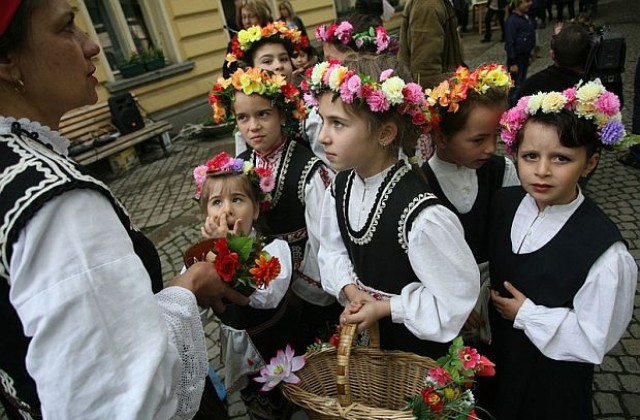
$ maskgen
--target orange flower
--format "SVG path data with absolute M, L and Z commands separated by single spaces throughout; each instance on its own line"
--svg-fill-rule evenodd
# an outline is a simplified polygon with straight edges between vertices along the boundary
M 270 282 L 278 276 L 281 270 L 281 266 L 278 257 L 272 257 L 262 254 L 255 260 L 256 266 L 248 271 L 252 274 L 257 287 L 259 288 L 268 286 Z

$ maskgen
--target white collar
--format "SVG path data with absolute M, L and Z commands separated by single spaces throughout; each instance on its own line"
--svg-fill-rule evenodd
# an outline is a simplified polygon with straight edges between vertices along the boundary
M 68 148 L 70 144 L 70 141 L 62 136 L 58 131 L 51 130 L 48 126 L 41 125 L 40 123 L 32 121 L 26 118 L 17 119 L 13 117 L 8 117 L 0 116 L 0 134 L 7 134 L 11 133 L 11 127 L 13 122 L 18 122 L 25 131 L 38 133 L 38 141 L 51 146 L 55 152 L 64 156 L 68 156 Z
M 548 216 L 552 215 L 573 214 L 577 208 L 581 205 L 585 198 L 579 187 L 578 188 L 578 194 L 576 198 L 572 201 L 570 203 L 547 206 L 543 211 L 539 211 L 537 205 L 535 201 L 531 195 L 527 193 L 526 197 L 523 200 L 527 210 L 532 213 Z
M 436 152 L 429 160 L 429 165 L 431 166 L 435 173 L 465 173 L 472 172 L 475 174 L 476 170 L 467 167 L 444 161 L 445 160 L 440 159 Z

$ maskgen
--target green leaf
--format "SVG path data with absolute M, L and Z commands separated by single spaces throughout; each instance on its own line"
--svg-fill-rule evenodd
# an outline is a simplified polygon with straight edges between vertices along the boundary
M 229 248 L 232 251 L 237 252 L 241 262 L 244 264 L 246 263 L 252 250 L 253 244 L 253 240 L 251 237 L 242 235 L 238 236 L 232 235 L 230 234 L 227 239 Z

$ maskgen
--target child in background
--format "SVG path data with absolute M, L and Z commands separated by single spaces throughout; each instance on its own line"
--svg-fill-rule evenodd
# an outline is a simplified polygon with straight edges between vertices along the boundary
M 431 194 L 418 166 L 398 159 L 398 149 L 402 148 L 412 163 L 418 134 L 428 130 L 425 97 L 419 84 L 405 82 L 393 74 L 394 70 L 379 67 L 382 56 L 359 56 L 342 64 L 325 62 L 317 64 L 312 72 L 306 97 L 311 105 L 317 106 L 324 122 L 319 139 L 333 168 L 338 172 L 330 189 L 326 192 L 321 215 L 321 242 L 319 258 L 324 288 L 347 306 L 341 317 L 342 323 L 356 323 L 361 331 L 378 321 L 382 348 L 403 350 L 433 357 L 446 353 L 449 341 L 457 335 L 476 302 L 479 290 L 479 273 L 471 252 L 464 239 L 462 226 L 456 216 Z
M 541 93 L 523 98 L 502 119 L 502 139 L 516 155 L 521 187 L 506 188 L 499 192 L 494 203 L 490 257 L 492 300 L 490 315 L 495 355 L 497 388 L 495 406 L 491 412 L 499 419 L 592 419 L 592 388 L 594 365 L 601 363 L 605 355 L 621 338 L 632 316 L 637 278 L 637 266 L 615 224 L 579 188 L 578 179 L 587 175 L 596 165 L 602 145 L 613 145 L 624 136 L 624 127 L 620 120 L 619 99 L 597 82 L 589 82 L 583 86 L 559 92 Z
M 228 115 L 234 115 L 239 131 L 253 149 L 240 154 L 241 158 L 250 162 L 260 170 L 270 170 L 275 176 L 272 194 L 273 198 L 268 208 L 263 208 L 262 213 L 271 235 L 286 240 L 291 248 L 294 272 L 292 280 L 292 290 L 298 299 L 294 299 L 295 310 L 299 312 L 300 327 L 296 337 L 306 344 L 311 344 L 317 336 L 328 338 L 334 330 L 337 315 L 340 311 L 340 305 L 322 289 L 317 260 L 320 212 L 325 190 L 331 181 L 330 173 L 324 165 L 310 150 L 291 138 L 286 131 L 286 121 L 304 119 L 306 110 L 300 98 L 298 89 L 286 82 L 282 76 L 269 74 L 259 69 L 250 68 L 245 71 L 239 70 L 229 79 L 222 79 L 212 88 L 210 96 L 214 109 L 214 119 L 226 119 Z
M 370 16 L 362 13 L 352 15 L 353 20 L 336 22 L 329 25 L 319 25 L 316 29 L 315 33 L 317 41 L 322 45 L 325 61 L 335 60 L 342 61 L 348 54 L 379 54 L 392 55 L 395 59 L 395 52 L 390 52 L 391 40 L 383 26 L 376 26 Z M 322 122 L 316 108 L 312 108 L 308 117 L 304 122 L 305 132 L 312 150 L 326 165 L 331 166 L 325 155 L 324 150 L 318 140 L 319 133 L 322 127 Z
M 481 296 L 465 328 L 471 337 L 480 338 L 484 341 L 490 341 L 486 306 L 489 300 L 488 267 L 488 249 L 490 210 L 493 196 L 500 188 L 519 184 L 515 167 L 510 159 L 495 155 L 500 118 L 506 109 L 508 92 L 512 82 L 506 69 L 501 65 L 490 64 L 471 71 L 462 67 L 458 68 L 454 76 L 432 89 L 426 91 L 428 103 L 435 107 L 432 135 L 436 149 L 434 154 L 422 167 L 431 188 L 441 202 L 458 216 L 464 228 L 465 238 L 473 253 L 481 274 Z
M 514 87 L 509 94 L 509 106 L 513 106 L 518 98 L 521 87 L 526 78 L 530 59 L 536 43 L 535 36 L 535 22 L 530 19 L 528 12 L 532 4 L 532 0 L 516 0 L 515 5 L 505 24 L 505 48 L 507 56 L 507 67 L 515 83 Z
M 307 45 L 306 47 L 302 48 L 298 51 L 294 51 L 291 56 L 291 60 L 294 68 L 293 75 L 293 84 L 299 87 L 305 76 L 305 71 L 317 63 L 318 53 L 316 49 L 311 45 Z
M 272 257 L 268 264 L 279 264 L 279 270 L 271 266 L 270 270 L 278 273 L 265 289 L 258 288 L 250 295 L 248 306 L 229 305 L 224 312 L 215 314 L 221 319 L 221 353 L 225 366 L 225 386 L 229 393 L 239 389 L 249 412 L 262 418 L 284 419 L 288 417 L 292 407 L 282 395 L 275 391 L 267 395 L 258 396 L 259 385 L 251 380 L 279 349 L 283 349 L 296 334 L 297 321 L 291 312 L 287 310 L 289 285 L 292 272 L 291 256 L 287 243 L 281 239 L 268 238 L 263 249 Z M 261 207 L 268 205 L 271 196 L 269 187 L 273 185 L 273 175 L 268 171 L 260 171 L 247 162 L 232 158 L 223 152 L 195 170 L 196 190 L 195 198 L 199 200 L 202 212 L 206 219 L 204 233 L 207 238 L 226 238 L 229 233 L 255 237 L 260 234 L 256 229 Z M 214 255 L 210 251 L 207 260 Z
M 227 55 L 227 61 L 231 63 L 239 63 L 241 68 L 253 67 L 269 71 L 284 76 L 286 82 L 291 84 L 293 80 L 293 66 L 291 60 L 291 55 L 309 45 L 308 38 L 302 36 L 299 30 L 290 28 L 282 22 L 275 22 L 262 26 L 253 26 L 245 30 L 240 31 L 237 36 L 232 39 L 231 53 Z M 290 134 L 301 141 L 305 138 L 301 125 L 297 120 L 287 121 Z M 235 132 L 235 154 L 238 155 L 247 150 L 247 142 L 240 132 Z

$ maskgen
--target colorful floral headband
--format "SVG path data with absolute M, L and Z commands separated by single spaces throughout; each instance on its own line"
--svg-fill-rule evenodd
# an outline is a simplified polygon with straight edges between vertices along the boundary
M 605 145 L 613 146 L 625 136 L 625 128 L 621 121 L 620 102 L 616 95 L 606 90 L 598 79 L 560 92 L 539 93 L 521 98 L 516 106 L 504 113 L 501 119 L 501 136 L 509 153 L 514 153 L 516 139 L 518 134 L 530 116 L 540 112 L 547 114 L 556 113 L 565 110 L 572 112 L 578 117 L 593 121 L 597 128 L 600 141 Z
M 319 25 L 315 32 L 317 41 L 323 44 L 327 42 L 346 45 L 355 50 L 362 50 L 370 47 L 375 48 L 376 54 L 380 54 L 388 49 L 390 45 L 390 39 L 384 26 L 370 27 L 367 31 L 355 33 L 352 24 L 347 21 L 343 21 L 339 23 L 333 23 L 327 27 L 326 25 Z
M 284 22 L 278 21 L 270 23 L 263 27 L 255 25 L 245 30 L 240 30 L 236 36 L 231 39 L 231 53 L 227 54 L 226 61 L 230 63 L 243 59 L 245 53 L 251 49 L 254 43 L 270 38 L 284 41 L 290 43 L 295 50 L 301 50 L 309 45 L 308 37 L 302 35 L 298 29 L 291 29 Z
M 247 176 L 249 180 L 262 194 L 259 198 L 261 210 L 269 209 L 272 198 L 271 193 L 275 185 L 275 181 L 272 170 L 268 168 L 257 168 L 250 162 L 238 158 L 234 158 L 225 152 L 221 152 L 204 165 L 197 166 L 193 172 L 196 185 L 196 190 L 194 196 L 196 200 L 200 199 L 204 184 L 208 176 L 220 174 L 241 174 Z
M 468 68 L 462 66 L 458 67 L 453 77 L 440 83 L 437 87 L 425 90 L 426 99 L 429 104 L 436 107 L 441 112 L 457 112 L 459 108 L 459 103 L 467 99 L 470 90 L 480 94 L 484 94 L 490 89 L 503 89 L 507 91 L 513 86 L 513 82 L 504 65 L 490 64 L 479 67 L 471 73 Z
M 235 99 L 236 92 L 242 92 L 248 95 L 255 94 L 267 97 L 271 100 L 273 104 L 286 114 L 287 119 L 303 120 L 306 116 L 306 109 L 300 95 L 299 89 L 286 82 L 285 76 L 274 74 L 257 68 L 237 69 L 229 79 L 219 78 L 217 83 L 213 86 L 209 94 L 209 101 L 212 107 L 214 123 L 219 124 L 229 121 L 233 115 L 232 104 Z
M 412 122 L 423 133 L 427 133 L 430 128 L 428 122 L 431 117 L 431 112 L 427 105 L 422 88 L 417 83 L 406 83 L 399 76 L 391 76 L 393 70 L 389 69 L 382 72 L 379 82 L 364 74 L 359 74 L 335 61 L 320 63 L 307 70 L 307 79 L 302 82 L 302 88 L 305 92 L 304 99 L 308 106 L 318 106 L 318 97 L 324 93 L 330 91 L 334 93 L 334 97 L 339 97 L 344 103 L 351 104 L 358 100 L 367 105 L 370 110 L 375 113 L 389 111 L 394 107 L 401 114 L 411 116 Z

